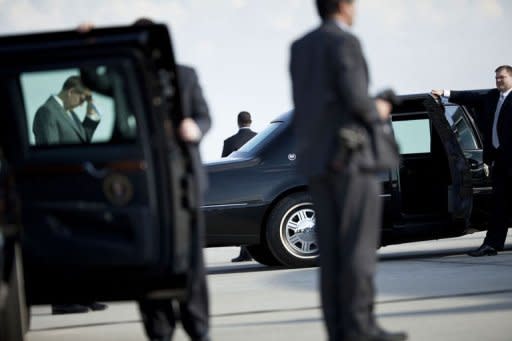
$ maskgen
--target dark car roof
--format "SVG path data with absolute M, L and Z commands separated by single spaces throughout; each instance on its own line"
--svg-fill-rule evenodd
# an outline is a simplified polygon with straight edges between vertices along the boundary
M 430 93 L 417 93 L 413 94 L 403 94 L 397 96 L 401 103 L 398 111 L 393 113 L 399 113 L 405 111 L 414 111 L 418 109 L 418 105 L 424 100 L 431 96 Z M 282 114 L 271 121 L 271 123 L 278 122 L 282 122 L 286 123 L 290 121 L 293 115 L 293 109 L 283 114 Z M 487 92 L 491 89 L 476 89 L 472 90 L 467 90 L 472 92 L 483 93 Z M 450 104 L 450 102 L 443 100 L 443 103 Z
M 397 96 L 401 103 L 400 107 L 407 107 L 413 103 L 417 103 L 415 105 L 420 101 L 427 99 L 430 95 L 430 93 L 416 93 L 414 94 L 403 94 Z M 293 115 L 293 109 L 289 111 L 280 115 L 271 121 L 271 123 L 276 122 L 289 122 Z M 476 89 L 472 90 L 467 90 L 472 92 L 483 93 L 487 92 L 491 89 Z M 450 103 L 447 100 L 446 103 Z
M 405 94 L 397 96 L 400 103 L 397 107 L 395 107 L 392 113 L 395 117 L 400 117 L 404 115 L 410 116 L 411 115 L 424 115 L 426 110 L 422 102 L 432 96 L 428 93 L 417 93 L 415 94 Z M 294 111 L 293 109 L 278 116 L 269 123 L 283 123 L 287 126 L 290 126 Z M 255 156 L 253 155 L 246 155 L 235 151 L 230 158 L 230 162 L 236 159 L 240 161 L 250 156 Z M 477 89 L 473 90 L 468 90 L 473 92 L 484 93 L 490 90 L 488 89 Z M 442 103 L 450 105 L 451 103 L 444 99 Z
M 403 103 L 399 106 L 404 108 L 406 107 L 415 106 L 417 107 L 419 101 L 425 100 L 429 96 L 431 96 L 427 93 L 417 93 L 419 94 L 415 94 L 399 95 L 397 96 L 400 102 L 402 102 Z M 271 121 L 271 123 L 278 122 L 289 122 L 292 118 L 293 114 L 293 110 L 290 110 Z

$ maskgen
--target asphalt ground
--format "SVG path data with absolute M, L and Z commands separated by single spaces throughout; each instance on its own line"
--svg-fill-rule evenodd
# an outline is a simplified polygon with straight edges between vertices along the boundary
M 506 249 L 497 256 L 476 258 L 467 256 L 465 252 L 479 246 L 483 239 L 484 233 L 477 233 L 458 238 L 390 246 L 379 249 L 379 261 L 376 279 L 376 314 L 382 326 L 390 330 L 406 330 L 410 340 L 495 340 L 512 341 L 512 229 L 508 236 Z M 221 341 L 322 340 L 326 339 L 319 302 L 317 268 L 291 269 L 263 266 L 255 262 L 231 263 L 230 259 L 237 255 L 238 248 L 205 249 L 211 300 L 211 329 L 212 339 Z M 32 306 L 31 329 L 27 336 L 28 341 L 58 341 L 71 340 L 116 341 L 120 340 L 141 341 L 145 339 L 136 304 L 132 302 L 110 302 L 107 311 L 68 315 L 51 315 L 49 306 Z M 188 340 L 180 326 L 176 332 L 174 340 Z

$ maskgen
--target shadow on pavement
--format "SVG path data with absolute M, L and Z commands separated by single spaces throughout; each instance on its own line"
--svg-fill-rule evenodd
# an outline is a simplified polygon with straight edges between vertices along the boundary
M 501 311 L 512 311 L 512 302 L 500 302 L 498 303 L 480 304 L 476 304 L 468 306 L 458 307 L 450 307 L 444 308 L 426 309 L 413 311 L 407 310 L 408 311 L 397 312 L 381 313 L 376 316 L 381 317 L 403 317 L 422 316 L 427 315 L 450 314 L 458 314 L 477 313 L 481 313 Z
M 465 247 L 463 248 L 455 248 L 439 250 L 422 250 L 400 251 L 392 253 L 387 254 L 379 255 L 379 261 L 383 262 L 387 261 L 402 260 L 410 260 L 419 259 L 436 258 L 449 256 L 462 255 L 466 255 L 469 251 L 475 248 L 469 248 Z M 505 245 L 503 252 L 512 251 L 512 245 Z M 468 255 L 469 259 L 475 259 L 469 256 Z M 499 257 L 499 254 L 495 257 Z
M 268 266 L 252 262 L 254 263 L 239 265 L 240 264 L 235 265 L 215 266 L 207 266 L 207 273 L 211 275 L 212 274 L 230 274 L 235 273 L 256 272 L 269 271 L 282 270 L 289 269 L 283 266 Z

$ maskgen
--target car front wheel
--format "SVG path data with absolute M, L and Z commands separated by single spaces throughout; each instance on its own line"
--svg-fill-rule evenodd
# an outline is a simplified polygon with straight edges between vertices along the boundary
M 315 214 L 311 197 L 308 193 L 301 192 L 289 195 L 280 201 L 274 208 L 269 216 L 266 228 L 266 240 L 269 248 L 276 259 L 282 264 L 289 267 L 302 267 L 313 266 L 317 264 L 319 252 L 317 230 L 315 219 Z
M 257 245 L 247 245 L 247 249 L 254 260 L 263 265 L 271 266 L 282 265 L 273 255 L 266 244 L 259 244 Z

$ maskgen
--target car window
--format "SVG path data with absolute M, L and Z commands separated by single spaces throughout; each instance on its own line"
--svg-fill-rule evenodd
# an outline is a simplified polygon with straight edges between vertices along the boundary
M 133 106 L 128 99 L 126 84 L 129 73 L 126 66 L 121 64 L 115 65 L 91 65 L 87 66 L 25 72 L 20 74 L 19 79 L 25 112 L 26 135 L 29 146 L 34 147 L 44 146 L 49 147 L 74 144 L 82 145 L 103 143 L 134 142 L 136 135 L 136 122 Z
M 445 114 L 446 118 L 450 125 L 457 139 L 463 150 L 474 150 L 478 149 L 477 142 L 472 129 L 467 118 L 464 114 L 463 110 L 460 106 L 448 105 L 445 108 Z
M 262 142 L 266 140 L 266 138 L 270 135 L 280 126 L 281 126 L 282 122 L 273 122 L 265 128 L 265 129 L 261 131 L 251 139 L 242 146 L 238 151 L 244 153 L 251 153 L 259 147 Z
M 428 119 L 416 119 L 412 120 L 408 120 L 392 121 L 393 130 L 397 141 L 399 145 L 401 154 L 430 153 L 431 151 L 431 146 L 430 123 Z

